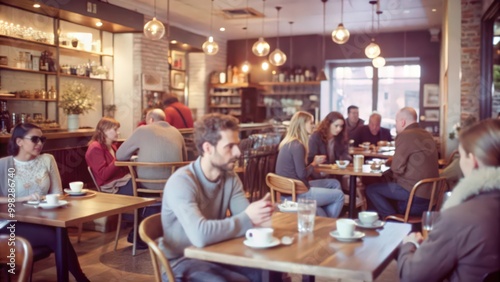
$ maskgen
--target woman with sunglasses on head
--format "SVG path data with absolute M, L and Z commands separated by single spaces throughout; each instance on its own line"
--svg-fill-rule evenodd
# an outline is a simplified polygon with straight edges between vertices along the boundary
M 279 146 L 279 151 L 276 166 L 276 174 L 285 177 L 300 180 L 307 186 L 308 192 L 296 196 L 299 198 L 309 198 L 317 201 L 317 216 L 338 218 L 344 203 L 344 195 L 340 188 L 340 183 L 335 179 L 326 179 L 308 180 L 309 176 L 313 173 L 315 167 L 325 161 L 325 156 L 315 155 L 311 163 L 307 162 L 309 136 L 312 132 L 314 124 L 314 118 L 310 113 L 299 111 L 294 114 L 291 120 L 286 134 Z M 291 201 L 292 196 L 281 196 Z
M 9 196 L 13 187 L 16 202 L 37 201 L 47 194 L 55 194 L 62 193 L 60 176 L 57 165 L 53 156 L 49 154 L 41 154 L 42 148 L 46 140 L 39 126 L 29 123 L 17 124 L 9 141 L 8 148 L 9 156 L 0 159 L 0 204 L 5 204 L 12 200 Z M 15 222 L 15 228 L 16 235 L 26 238 L 34 248 L 41 247 L 49 247 L 54 253 L 56 249 L 56 231 L 54 227 L 20 222 Z M 76 253 L 71 244 L 68 244 L 68 268 L 77 281 L 89 281 L 81 269 L 78 260 Z M 10 231 L 5 228 L 0 230 L 0 234 L 8 234 Z M 14 180 L 9 183 L 10 179 Z
M 87 164 L 91 169 L 94 177 L 101 190 L 104 192 L 115 193 L 125 195 L 133 195 L 133 190 L 131 178 L 127 167 L 118 167 L 114 165 L 116 157 L 117 146 L 113 143 L 117 141 L 120 123 L 114 119 L 109 117 L 104 117 L 97 123 L 96 130 L 90 141 L 85 157 Z
M 398 263 L 399 273 L 402 281 L 482 281 L 487 274 L 500 270 L 500 136 L 500 120 L 489 119 L 461 130 L 459 140 L 460 167 L 464 176 L 453 190 L 451 195 L 445 202 L 431 231 L 425 241 L 420 233 L 412 233 L 403 239 L 403 243 L 400 248 Z

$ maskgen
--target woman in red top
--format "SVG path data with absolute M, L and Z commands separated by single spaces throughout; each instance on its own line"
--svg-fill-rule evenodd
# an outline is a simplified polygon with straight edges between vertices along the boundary
M 114 119 L 109 117 L 103 117 L 96 126 L 96 130 L 89 143 L 89 145 L 85 156 L 87 164 L 91 169 L 95 179 L 101 190 L 105 192 L 122 194 L 125 195 L 133 195 L 131 177 L 126 167 L 118 167 L 114 165 L 115 159 L 115 153 L 117 149 L 116 145 L 112 144 L 117 140 L 120 123 Z

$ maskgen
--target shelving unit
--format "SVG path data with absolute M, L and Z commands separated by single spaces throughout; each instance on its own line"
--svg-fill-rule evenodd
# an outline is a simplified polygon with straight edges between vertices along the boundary
M 0 17 L 3 25 L 0 25 L 0 62 L 1 93 L 25 91 L 33 92 L 38 91 L 44 91 L 48 92 L 53 86 L 57 94 L 55 99 L 49 98 L 28 98 L 0 96 L 1 100 L 9 101 L 8 108 L 10 112 L 33 114 L 42 112 L 45 119 L 54 120 L 61 124 L 60 115 L 64 114 L 58 107 L 59 97 L 64 89 L 65 84 L 75 80 L 81 81 L 85 85 L 95 89 L 95 108 L 101 114 L 85 116 L 85 124 L 94 126 L 103 114 L 105 101 L 114 102 L 113 75 L 113 33 L 77 24 L 40 14 L 1 4 L 0 9 Z M 37 66 L 43 51 L 49 51 L 56 71 L 37 70 Z M 65 73 L 71 67 L 76 71 L 81 66 L 80 75 Z M 82 71 L 84 66 L 90 69 L 91 65 L 94 72 L 91 76 L 89 72 Z M 70 38 L 80 38 L 76 43 L 73 47 Z M 18 28 L 5 27 L 6 22 L 11 23 Z M 20 58 L 26 58 L 23 62 Z

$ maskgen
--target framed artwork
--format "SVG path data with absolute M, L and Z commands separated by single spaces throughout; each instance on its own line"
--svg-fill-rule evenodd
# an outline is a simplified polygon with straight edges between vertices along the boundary
M 160 91 L 164 91 L 163 87 L 162 78 L 160 74 L 156 73 L 143 73 L 142 76 L 142 80 L 143 90 Z
M 171 70 L 170 72 L 171 76 L 171 86 L 174 90 L 175 89 L 183 90 L 185 86 L 185 73 L 182 71 Z
M 423 106 L 426 107 L 439 107 L 440 105 L 439 85 L 437 84 L 426 84 L 424 85 L 423 98 Z
M 180 51 L 172 50 L 171 53 L 172 62 L 171 60 L 172 67 L 173 69 L 182 70 L 186 70 L 186 64 L 185 57 L 185 53 Z
M 435 122 L 439 121 L 439 109 L 426 109 L 428 110 L 424 110 L 425 120 L 425 121 L 430 122 Z

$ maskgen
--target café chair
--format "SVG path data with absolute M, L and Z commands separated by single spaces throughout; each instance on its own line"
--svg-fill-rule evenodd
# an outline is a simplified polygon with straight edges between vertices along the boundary
M 15 236 L 15 246 L 7 246 L 10 236 L 6 234 L 2 234 L 0 237 L 0 264 L 4 264 L 12 262 L 7 256 L 9 256 L 11 248 L 15 248 L 15 265 L 16 275 L 18 275 L 18 281 L 22 282 L 26 282 L 31 280 L 30 276 L 32 271 L 33 261 L 33 251 L 31 246 L 29 242 L 25 239 L 19 236 Z
M 156 282 L 162 282 L 162 268 L 165 269 L 167 275 L 168 281 L 176 281 L 169 263 L 167 259 L 159 247 L 157 241 L 158 239 L 163 237 L 163 232 L 161 220 L 161 214 L 154 214 L 144 219 L 141 223 L 139 227 L 139 234 L 141 238 L 148 246 L 154 271 L 155 279 Z
M 500 281 L 500 270 L 499 270 L 492 272 L 488 273 L 484 276 L 482 281 L 485 282 L 496 282 Z
M 442 177 L 438 177 L 434 178 L 429 178 L 421 180 L 414 185 L 410 193 L 405 212 L 405 214 L 400 214 L 390 215 L 385 218 L 385 220 L 392 220 L 407 223 L 421 223 L 422 215 L 414 216 L 410 216 L 410 211 L 412 204 L 413 200 L 418 189 L 431 189 L 431 197 L 429 202 L 428 211 L 437 211 L 441 206 L 444 196 L 444 194 L 447 188 L 446 178 Z M 431 185 L 431 188 L 428 188 L 428 185 Z
M 143 197 L 154 198 L 158 202 L 148 207 L 157 206 L 161 206 L 161 204 L 163 193 L 163 189 L 159 190 L 142 188 L 141 183 L 152 183 L 165 185 L 169 177 L 157 179 L 147 179 L 138 177 L 136 170 L 139 167 L 146 168 L 162 168 L 170 170 L 170 175 L 178 168 L 182 167 L 191 163 L 190 161 L 176 162 L 150 162 L 128 161 L 115 161 L 115 165 L 120 166 L 126 166 L 128 167 L 131 178 L 133 190 L 133 196 L 138 197 Z M 138 229 L 139 216 L 137 208 L 134 213 L 133 231 L 134 229 L 132 253 L 135 257 L 136 251 L 137 233 L 134 231 Z M 118 240 L 120 234 L 122 214 L 118 214 L 118 224 L 116 233 L 114 249 L 116 252 Z
M 292 201 L 296 202 L 296 195 L 301 194 L 308 192 L 308 189 L 303 182 L 295 179 L 280 176 L 274 173 L 268 173 L 266 176 L 266 183 L 270 190 L 271 196 L 272 204 L 275 204 L 275 202 L 280 202 L 280 195 L 283 194 L 292 195 Z
M 458 150 L 454 150 L 447 159 L 440 159 L 439 158 L 438 163 L 441 168 L 443 168 L 449 165 L 454 159 L 454 158 L 458 156 L 459 152 Z

